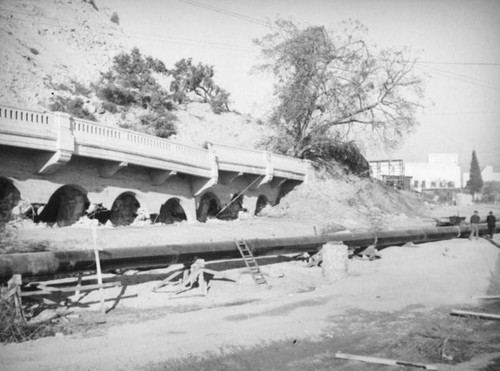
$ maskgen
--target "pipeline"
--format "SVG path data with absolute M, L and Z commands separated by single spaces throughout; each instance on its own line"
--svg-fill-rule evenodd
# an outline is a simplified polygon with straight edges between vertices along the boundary
M 322 245 L 330 241 L 341 241 L 348 246 L 354 248 L 363 248 L 375 243 L 378 249 L 390 246 L 399 246 L 409 242 L 420 243 L 451 239 L 458 237 L 468 237 L 471 231 L 469 226 L 450 226 L 388 231 L 383 231 L 375 233 L 365 232 L 358 233 L 342 232 L 329 235 L 263 239 L 250 239 L 246 241 L 255 257 L 306 252 L 318 252 Z M 207 261 L 237 259 L 242 258 L 233 240 L 220 242 L 177 244 L 157 246 L 125 247 L 106 249 L 100 252 L 101 270 L 106 271 L 121 269 L 160 268 L 175 264 L 189 264 L 198 259 L 203 259 Z M 93 250 L 66 250 L 25 253 L 17 253 L 0 255 L 0 282 L 5 282 L 15 274 L 22 274 L 22 278 L 61 275 L 87 271 L 95 271 L 95 259 Z M 479 235 L 487 234 L 487 225 L 479 225 Z M 496 230 L 500 230 L 500 223 L 496 223 Z

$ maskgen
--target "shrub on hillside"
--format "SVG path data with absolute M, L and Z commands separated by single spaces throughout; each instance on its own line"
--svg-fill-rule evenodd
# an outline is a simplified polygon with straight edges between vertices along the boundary
M 73 95 L 83 96 L 87 97 L 92 93 L 92 89 L 87 88 L 84 84 L 77 81 L 71 78 L 70 82 L 62 83 L 54 83 L 56 84 L 51 83 L 50 86 L 56 91 L 62 91 L 71 93 Z
M 175 63 L 174 68 L 168 72 L 175 79 L 171 82 L 170 89 L 173 93 L 173 97 L 179 104 L 188 100 L 188 93 L 193 93 L 197 95 L 202 99 L 204 103 L 209 103 L 214 113 L 218 114 L 229 111 L 228 107 L 230 94 L 226 91 L 215 84 L 213 80 L 215 72 L 214 67 L 200 63 L 196 65 L 193 63 L 191 57 L 187 59 L 182 59 Z
M 58 95 L 51 98 L 51 102 L 49 105 L 49 109 L 52 111 L 64 112 L 69 114 L 75 117 L 84 119 L 92 121 L 97 121 L 94 115 L 87 110 L 84 106 L 84 102 L 81 98 L 77 97 L 65 97 Z
M 127 109 L 131 108 L 148 110 L 146 114 L 140 115 L 138 125 L 128 121 L 121 124 L 122 127 L 131 128 L 161 137 L 166 138 L 177 132 L 175 126 L 176 116 L 171 112 L 175 107 L 170 93 L 161 86 L 155 78 L 155 74 L 166 74 L 167 70 L 162 61 L 147 56 L 143 56 L 138 49 L 134 48 L 130 53 L 121 53 L 114 57 L 113 64 L 109 70 L 103 74 L 99 82 L 93 85 L 98 97 L 104 101 L 102 107 L 111 112 L 110 108 L 117 110 L 117 105 Z
M 134 97 L 132 93 L 125 89 L 119 87 L 112 84 L 108 84 L 97 91 L 97 96 L 104 101 L 117 105 L 122 106 L 129 106 L 136 102 Z
M 110 102 L 103 102 L 101 107 L 106 111 L 110 112 L 111 113 L 116 113 L 118 112 L 118 108 L 117 107 L 114 103 Z
M 111 17 L 110 20 L 112 22 L 118 25 L 120 24 L 119 17 L 117 13 L 118 12 L 114 12 Z
M 155 135 L 162 138 L 167 138 L 172 135 L 177 133 L 176 128 L 174 123 L 177 118 L 172 113 L 167 111 L 159 112 L 149 112 L 139 117 L 142 126 Z

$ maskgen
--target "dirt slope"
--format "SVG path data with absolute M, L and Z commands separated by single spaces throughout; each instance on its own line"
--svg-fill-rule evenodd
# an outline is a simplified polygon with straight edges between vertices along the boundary
M 38 0 L 21 1 L 13 0 L 3 0 L 0 4 L 0 57 L 2 61 L 0 72 L 0 84 L 4 87 L 0 92 L 0 102 L 10 105 L 38 109 L 46 109 L 54 84 L 74 79 L 87 83 L 98 77 L 101 71 L 109 66 L 112 58 L 115 54 L 130 47 L 119 26 L 110 21 L 111 10 L 104 8 L 95 8 L 90 2 L 80 1 Z

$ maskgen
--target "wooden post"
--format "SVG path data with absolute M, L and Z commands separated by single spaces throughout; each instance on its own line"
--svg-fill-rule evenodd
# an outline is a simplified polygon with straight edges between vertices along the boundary
M 96 264 L 97 278 L 98 285 L 100 285 L 99 291 L 100 297 L 100 310 L 103 315 L 106 311 L 104 305 L 104 292 L 102 286 L 102 275 L 100 261 L 99 251 L 103 249 L 98 249 L 97 242 L 97 234 L 96 227 L 95 224 L 92 228 L 93 244 Z
M 329 242 L 323 246 L 321 251 L 322 255 L 322 273 L 326 280 L 332 283 L 340 281 L 348 277 L 348 247 L 341 242 Z
M 26 322 L 22 306 L 21 296 L 21 292 L 20 288 L 22 284 L 22 278 L 21 274 L 14 274 L 10 280 L 8 282 L 8 286 L 7 297 L 11 295 L 14 296 L 14 301 L 16 309 L 19 313 L 23 321 Z
M 79 300 L 80 290 L 82 279 L 82 274 L 83 273 L 79 272 L 78 277 L 78 279 L 76 287 L 75 295 L 77 298 L 77 300 Z

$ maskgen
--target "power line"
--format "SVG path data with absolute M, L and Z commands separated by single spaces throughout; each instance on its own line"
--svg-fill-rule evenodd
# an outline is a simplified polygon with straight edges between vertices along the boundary
M 473 78 L 457 76 L 457 75 L 449 72 L 437 69 L 430 67 L 417 67 L 416 68 L 422 71 L 444 77 L 450 78 L 455 80 L 460 81 L 474 85 L 500 91 L 500 87 L 492 85 Z
M 424 64 L 445 65 L 463 65 L 482 66 L 500 66 L 500 62 L 442 62 L 422 61 L 416 61 L 417 64 Z
M 270 23 L 257 18 L 252 17 L 225 9 L 213 6 L 207 4 L 192 0 L 177 0 L 177 1 L 201 8 L 213 11 L 217 13 L 233 17 L 242 20 L 252 23 L 267 27 L 270 27 Z
M 170 42 L 179 44 L 181 42 L 179 41 L 191 43 L 191 45 L 199 46 L 214 47 L 218 47 L 218 48 L 234 50 L 250 52 L 255 52 L 256 48 L 251 47 L 247 47 L 238 45 L 225 43 L 215 42 L 207 40 L 201 40 L 191 39 L 174 36 L 169 36 L 153 34 L 144 32 L 134 31 L 128 31 L 125 33 L 135 35 L 134 37 L 155 41 L 166 42 Z
M 215 48 L 244 52 L 252 53 L 256 51 L 256 49 L 251 47 L 245 47 L 238 45 L 214 42 L 206 40 L 198 40 L 172 36 L 162 36 L 136 31 L 128 31 L 124 33 L 124 37 L 131 39 L 133 38 L 126 34 L 131 34 L 135 38 L 178 45 L 186 45 Z M 75 22 L 51 17 L 47 17 L 39 15 L 33 15 L 16 11 L 17 14 L 25 16 L 38 18 L 52 20 L 50 21 L 63 22 L 69 24 L 78 24 Z M 26 23 L 33 23 L 32 20 L 16 18 L 13 20 Z M 41 25 L 60 26 L 56 24 L 42 21 L 43 22 L 36 22 Z M 150 37 L 140 35 L 151 35 Z
M 221 14 L 230 16 L 253 23 L 269 27 L 269 22 L 220 8 L 192 0 L 176 0 L 184 3 L 213 11 Z M 176 44 L 180 43 L 167 40 L 165 39 L 173 39 L 195 43 L 190 45 L 199 46 L 212 46 L 222 48 L 226 47 L 232 50 L 238 49 L 249 52 L 256 49 L 242 47 L 238 45 L 226 44 L 202 40 L 187 39 L 173 36 L 163 36 L 151 35 L 157 37 L 158 41 Z M 433 65 L 457 65 L 480 66 L 500 66 L 500 63 L 494 62 L 450 62 L 428 61 L 415 61 L 416 64 Z M 26 16 L 31 17 L 46 19 L 69 24 L 77 24 L 76 22 L 55 17 L 51 17 L 40 15 L 36 15 L 18 11 L 0 8 L 0 11 L 3 11 Z M 438 74 L 440 73 L 453 75 L 453 73 L 436 69 L 432 67 L 425 67 L 429 69 L 434 69 L 434 72 Z M 483 83 L 484 86 L 496 89 L 497 88 L 477 80 L 479 84 Z M 473 79 L 463 75 L 456 74 L 457 78 L 461 77 L 464 79 Z M 147 34 L 134 31 L 128 31 L 129 34 Z M 29 20 L 24 20 L 16 17 L 16 20 L 23 22 L 32 22 Z M 55 26 L 51 23 L 39 23 L 42 24 Z M 138 37 L 144 39 L 146 37 Z

